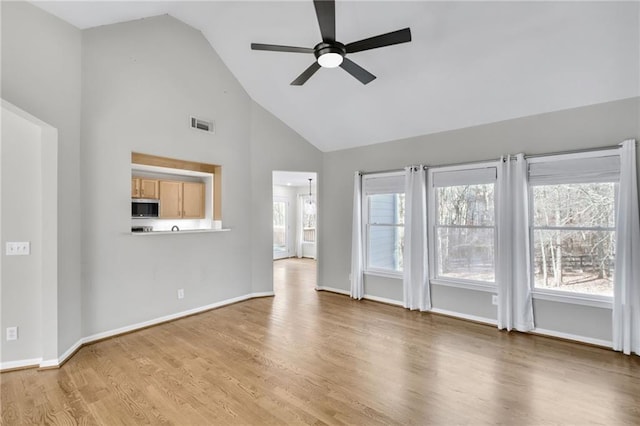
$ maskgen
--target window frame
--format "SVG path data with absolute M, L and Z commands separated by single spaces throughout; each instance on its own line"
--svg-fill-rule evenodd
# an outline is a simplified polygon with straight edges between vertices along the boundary
M 500 176 L 499 161 L 484 162 L 429 168 L 427 175 L 427 199 L 428 228 L 427 232 L 428 248 L 429 279 L 431 284 L 469 289 L 479 291 L 495 293 L 497 286 L 498 224 L 498 184 Z M 494 278 L 493 282 L 450 277 L 438 276 L 437 267 L 437 245 L 438 235 L 437 228 L 442 225 L 437 224 L 438 213 L 437 198 L 437 190 L 441 187 L 436 187 L 434 183 L 434 174 L 441 172 L 458 172 L 487 168 L 496 168 L 496 178 L 493 182 L 494 188 L 494 226 L 481 225 L 475 226 L 451 225 L 443 225 L 447 228 L 482 229 L 488 229 L 493 228 L 494 256 Z M 463 185 L 450 185 L 454 187 Z M 467 185 L 475 185 L 471 183 Z
M 369 198 L 371 195 L 394 194 L 405 194 L 405 189 L 403 185 L 401 192 L 385 192 L 374 194 L 368 194 L 365 190 L 366 186 L 365 183 L 366 179 L 379 178 L 379 177 L 406 176 L 402 170 L 397 172 L 388 172 L 367 174 L 362 177 L 362 196 L 361 200 L 362 206 L 362 214 L 364 261 L 363 271 L 365 275 L 369 275 L 389 278 L 402 279 L 404 274 L 404 270 L 396 271 L 388 269 L 370 267 L 370 231 L 371 225 L 378 226 L 386 226 L 398 228 L 401 227 L 406 230 L 404 223 L 400 224 L 372 224 L 369 222 L 370 202 Z
M 601 231 L 613 232 L 617 241 L 616 224 L 612 227 L 584 227 L 570 226 L 566 227 L 552 226 L 536 227 L 534 223 L 535 217 L 534 194 L 533 187 L 571 184 L 566 182 L 531 184 L 527 178 L 528 215 L 529 251 L 529 287 L 533 299 L 546 300 L 555 302 L 568 303 L 601 308 L 611 308 L 613 305 L 614 295 L 609 296 L 569 291 L 557 289 L 539 288 L 535 285 L 535 248 L 534 231 L 539 230 L 568 230 Z M 609 149 L 589 152 L 552 155 L 547 155 L 528 159 L 527 165 L 543 162 L 548 162 L 617 156 L 620 154 Z M 614 183 L 614 217 L 617 218 L 617 204 L 619 184 L 619 179 L 587 180 L 581 183 Z

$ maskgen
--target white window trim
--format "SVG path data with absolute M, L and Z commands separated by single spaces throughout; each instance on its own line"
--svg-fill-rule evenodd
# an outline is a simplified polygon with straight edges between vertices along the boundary
M 403 280 L 403 271 L 394 271 L 371 268 L 364 271 L 365 275 L 389 278 Z
M 556 230 L 569 230 L 574 228 L 582 230 L 611 231 L 615 232 L 615 227 L 534 227 L 534 204 L 532 187 L 553 185 L 554 184 L 534 185 L 528 184 L 529 212 L 529 240 L 530 288 L 533 299 L 546 300 L 563 303 L 595 307 L 612 309 L 613 305 L 613 296 L 598 295 L 545 288 L 536 288 L 535 283 L 534 232 L 535 230 L 547 228 Z M 609 149 L 594 151 L 544 156 L 527 159 L 527 163 L 534 163 L 558 161 L 575 159 L 594 158 L 615 156 L 619 156 L 619 150 Z M 619 184 L 619 180 L 610 183 Z M 605 183 L 604 181 L 594 183 Z M 558 183 L 559 186 L 564 183 Z
M 497 247 L 497 193 L 498 173 L 500 173 L 499 161 L 491 161 L 478 163 L 428 168 L 427 173 L 427 194 L 428 226 L 427 237 L 429 253 L 428 258 L 430 279 L 430 283 L 437 285 L 470 289 L 475 290 L 495 292 L 497 288 L 497 282 L 495 274 Z M 494 282 L 479 281 L 437 276 L 436 259 L 436 244 L 437 236 L 435 219 L 437 210 L 435 205 L 436 195 L 436 187 L 433 186 L 433 174 L 438 172 L 459 171 L 482 168 L 496 167 L 497 176 L 494 186 L 494 226 L 485 228 L 494 228 Z M 477 228 L 483 226 L 467 226 L 471 228 Z
M 430 283 L 434 285 L 459 288 L 492 293 L 496 293 L 497 288 L 495 283 L 467 280 L 454 279 L 443 277 L 437 278 L 430 279 Z
M 539 289 L 537 288 L 531 291 L 533 299 L 545 300 L 563 303 L 579 305 L 602 308 L 612 309 L 613 305 L 613 297 L 608 296 L 571 292 L 561 290 L 545 289 Z

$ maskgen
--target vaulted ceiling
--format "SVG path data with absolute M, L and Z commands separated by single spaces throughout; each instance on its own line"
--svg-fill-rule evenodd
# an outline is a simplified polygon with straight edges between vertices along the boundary
M 329 151 L 365 145 L 631 97 L 640 95 L 640 2 L 518 2 L 336 1 L 336 39 L 346 43 L 406 27 L 411 27 L 412 42 L 353 54 L 348 57 L 378 77 L 365 86 L 341 69 L 321 69 L 301 87 L 291 86 L 291 82 L 315 60 L 312 54 L 251 51 L 251 42 L 311 47 L 322 41 L 312 0 L 297 1 L 101 2 L 34 2 L 40 7 L 82 29 L 167 13 L 200 30 L 252 98 L 321 150 Z

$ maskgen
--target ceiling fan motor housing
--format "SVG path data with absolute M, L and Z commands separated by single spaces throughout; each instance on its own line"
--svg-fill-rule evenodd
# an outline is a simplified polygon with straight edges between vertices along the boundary
M 321 42 L 314 47 L 314 52 L 316 59 L 323 55 L 329 53 L 335 53 L 341 55 L 343 58 L 346 54 L 346 50 L 345 46 L 341 43 L 337 42 L 325 43 L 327 42 Z

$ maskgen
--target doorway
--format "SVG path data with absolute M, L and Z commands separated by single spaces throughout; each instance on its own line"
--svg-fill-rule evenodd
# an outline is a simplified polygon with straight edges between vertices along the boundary
M 273 190 L 273 260 L 280 263 L 274 266 L 274 288 L 278 287 L 275 282 L 282 276 L 282 270 L 292 267 L 302 261 L 312 264 L 313 280 L 306 279 L 302 280 L 308 286 L 311 281 L 311 289 L 316 287 L 317 236 L 317 188 L 317 173 L 310 172 L 274 171 L 272 176 Z M 292 259 L 288 263 L 286 259 Z M 301 261 L 296 263 L 295 259 Z

